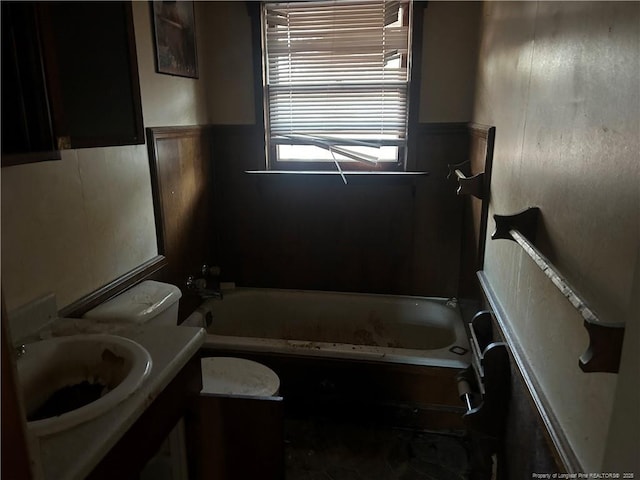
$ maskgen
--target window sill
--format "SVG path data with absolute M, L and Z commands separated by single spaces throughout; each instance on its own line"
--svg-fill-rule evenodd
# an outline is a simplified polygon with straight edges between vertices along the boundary
M 295 183 L 300 182 L 323 183 L 336 181 L 329 177 L 338 177 L 337 181 L 344 184 L 365 185 L 370 185 L 391 184 L 395 185 L 402 184 L 414 185 L 418 179 L 427 177 L 430 172 L 422 171 L 349 171 L 313 170 L 250 170 L 244 172 L 258 179 L 265 179 L 269 178 L 268 182 L 275 182 L 282 181 L 287 182 L 291 181 Z
M 348 176 L 370 176 L 391 177 L 395 176 L 400 177 L 408 177 L 425 176 L 429 175 L 429 172 L 423 171 L 343 171 L 342 173 L 337 171 L 319 171 L 283 170 L 248 170 L 244 172 L 253 175 L 305 175 L 303 176 L 312 175 L 326 175 L 341 176 L 341 174 Z

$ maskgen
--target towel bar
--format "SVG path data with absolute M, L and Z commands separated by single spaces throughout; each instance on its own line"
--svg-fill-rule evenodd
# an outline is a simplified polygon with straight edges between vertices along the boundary
M 534 245 L 540 209 L 536 207 L 531 207 L 514 215 L 494 215 L 497 228 L 490 239 L 505 239 L 515 241 L 529 256 L 580 314 L 584 321 L 584 325 L 589 335 L 590 343 L 588 349 L 580 356 L 579 365 L 584 372 L 603 372 L 614 373 L 618 372 L 625 328 L 624 322 L 603 322 L 557 269 Z

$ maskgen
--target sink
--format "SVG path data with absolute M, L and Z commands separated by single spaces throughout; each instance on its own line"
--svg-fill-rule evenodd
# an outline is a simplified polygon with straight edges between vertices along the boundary
M 104 414 L 137 391 L 151 371 L 152 363 L 151 357 L 146 349 L 134 341 L 120 336 L 105 334 L 84 334 L 49 339 L 25 345 L 25 352 L 17 361 L 18 379 L 23 395 L 27 417 L 27 428 L 36 435 L 42 436 L 68 429 Z

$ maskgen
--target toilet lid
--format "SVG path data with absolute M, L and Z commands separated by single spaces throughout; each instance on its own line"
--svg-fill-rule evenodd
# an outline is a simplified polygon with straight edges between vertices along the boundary
M 202 393 L 228 394 L 258 396 L 271 396 L 278 394 L 280 383 L 279 377 L 273 370 L 259 363 L 245 359 L 230 357 L 209 357 L 201 359 L 203 388 Z

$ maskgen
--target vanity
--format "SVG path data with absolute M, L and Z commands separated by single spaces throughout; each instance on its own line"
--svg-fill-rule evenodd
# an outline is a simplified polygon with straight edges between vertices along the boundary
M 205 338 L 204 330 L 194 327 L 153 326 L 101 325 L 82 319 L 58 319 L 50 327 L 54 337 L 81 334 L 110 334 L 132 340 L 146 349 L 151 356 L 152 366 L 149 373 L 140 386 L 129 396 L 107 411 L 92 419 L 58 432 L 43 434 L 27 431 L 35 478 L 58 480 L 95 479 L 138 479 L 141 471 L 158 450 L 180 419 L 185 418 L 185 427 L 189 432 L 192 407 L 202 387 L 200 362 L 198 351 Z M 30 354 L 28 343 L 24 355 Z

